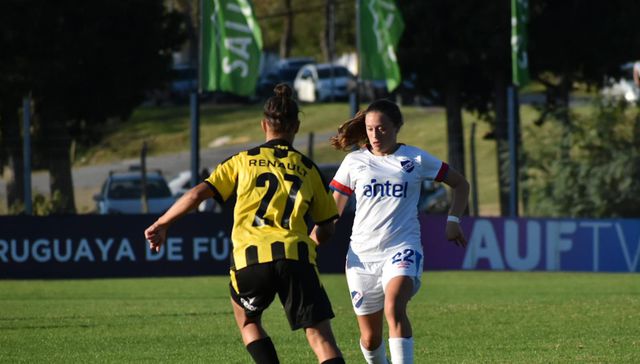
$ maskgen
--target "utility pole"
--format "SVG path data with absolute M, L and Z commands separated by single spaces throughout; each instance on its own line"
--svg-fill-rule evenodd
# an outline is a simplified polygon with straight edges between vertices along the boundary
M 331 82 L 330 89 L 331 91 L 330 96 L 330 101 L 333 102 L 334 100 L 334 86 L 335 88 L 334 79 L 334 70 L 333 65 L 335 57 L 335 0 L 326 0 L 325 13 L 326 24 L 325 31 L 325 38 L 327 57 L 328 62 L 333 66 L 330 69 L 330 78 Z
M 31 163 L 31 157 L 32 153 L 31 146 L 31 133 L 30 135 L 31 127 L 31 99 L 30 95 L 23 98 L 23 140 L 24 186 L 24 202 L 25 214 L 30 215 L 32 214 L 32 202 Z
M 360 21 L 360 0 L 355 0 L 356 22 L 356 48 L 357 70 L 357 74 L 355 88 L 351 90 L 350 97 L 350 101 L 351 117 L 355 116 L 359 109 L 359 93 L 361 82 L 362 63 L 361 58 Z

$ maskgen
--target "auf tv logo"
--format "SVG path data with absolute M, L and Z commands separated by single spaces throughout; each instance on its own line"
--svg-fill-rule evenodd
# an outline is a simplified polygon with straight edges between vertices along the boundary
M 636 222 L 584 220 L 504 220 L 501 230 L 498 222 L 495 226 L 489 219 L 479 219 L 474 221 L 469 240 L 469 245 L 464 258 L 463 269 L 475 269 L 482 266 L 497 270 L 511 269 L 516 270 L 539 270 L 620 271 L 637 272 L 640 267 L 640 239 Z

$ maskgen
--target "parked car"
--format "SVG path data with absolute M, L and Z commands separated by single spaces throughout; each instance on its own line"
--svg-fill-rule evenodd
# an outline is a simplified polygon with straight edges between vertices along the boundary
M 172 194 L 176 199 L 180 197 L 191 188 L 191 170 L 181 172 L 175 177 L 168 182 L 168 186 Z M 198 211 L 203 212 L 208 211 L 221 212 L 221 207 L 217 205 L 214 199 L 208 199 L 200 203 L 198 207 Z M 209 171 L 204 168 L 200 175 L 199 181 L 203 180 L 208 177 Z
M 183 65 L 175 65 L 172 69 L 172 78 L 169 89 L 169 96 L 172 101 L 177 102 L 183 102 L 189 99 L 191 93 L 198 88 L 197 69 L 190 65 L 185 64 Z
M 294 79 L 301 68 L 306 65 L 315 63 L 315 59 L 308 57 L 299 57 L 297 58 L 288 58 L 278 61 L 276 69 L 266 73 L 260 77 L 258 81 L 257 92 L 258 96 L 269 97 L 273 95 L 273 90 L 278 83 L 285 83 L 293 88 Z
M 96 209 L 99 214 L 131 214 L 142 213 L 142 173 L 138 170 L 132 170 L 124 172 L 111 171 L 102 186 L 100 193 L 94 196 L 96 203 Z M 164 213 L 177 199 L 172 195 L 165 179 L 161 173 L 157 171 L 149 171 L 146 176 L 146 191 L 149 213 Z
M 355 86 L 355 78 L 346 67 L 332 64 L 325 63 L 323 64 L 311 64 L 303 66 L 297 74 L 293 84 L 296 93 L 299 100 L 305 102 L 317 102 L 328 101 L 332 99 L 347 99 L 349 94 L 350 88 Z
M 619 68 L 623 76 L 617 79 L 612 77 L 606 78 L 605 85 L 601 90 L 601 95 L 605 98 L 613 100 L 623 100 L 627 102 L 637 104 L 640 100 L 640 88 L 634 83 L 633 73 L 634 63 L 630 62 L 623 65 Z
M 157 105 L 161 105 L 166 103 L 181 104 L 186 103 L 189 99 L 192 92 L 198 88 L 197 70 L 194 66 L 187 64 L 180 64 L 172 66 L 170 73 L 170 80 L 160 88 L 154 89 L 147 92 L 147 102 Z M 202 100 L 209 96 L 207 92 L 199 96 Z
M 443 101 L 438 92 L 433 89 L 425 91 L 418 91 L 416 87 L 416 81 L 417 75 L 411 74 L 401 82 L 393 92 L 389 92 L 387 88 L 386 80 L 364 80 L 359 83 L 359 96 L 361 101 L 372 101 L 383 98 L 393 99 L 400 102 L 405 105 L 426 106 L 442 105 Z
M 430 214 L 445 214 L 449 211 L 450 204 L 446 188 L 440 183 L 432 181 L 423 181 L 421 188 L 419 200 L 417 201 L 418 211 Z M 319 164 L 318 166 L 327 183 L 331 181 L 339 168 L 339 164 Z M 355 212 L 356 204 L 355 195 L 351 195 L 344 210 L 350 212 Z
M 307 64 L 311 64 L 316 63 L 314 59 L 310 57 L 293 57 L 289 58 L 285 58 L 278 61 L 278 67 L 281 69 L 296 69 L 298 70 Z M 295 74 L 291 79 L 295 78 Z

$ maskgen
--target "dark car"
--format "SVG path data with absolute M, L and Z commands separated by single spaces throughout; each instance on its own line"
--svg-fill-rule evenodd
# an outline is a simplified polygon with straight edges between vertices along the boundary
M 299 70 L 305 65 L 315 63 L 315 59 L 308 57 L 298 57 L 296 58 L 288 58 L 278 61 L 276 68 L 260 76 L 258 83 L 256 92 L 258 96 L 267 97 L 272 96 L 274 87 L 280 83 L 287 83 L 292 89 L 293 87 L 294 80 Z
M 189 99 L 192 92 L 197 91 L 198 85 L 197 70 L 194 66 L 186 64 L 181 64 L 172 66 L 170 73 L 170 81 L 166 83 L 163 87 L 149 91 L 147 97 L 149 102 L 157 105 L 161 105 L 166 103 L 179 104 L 186 103 Z

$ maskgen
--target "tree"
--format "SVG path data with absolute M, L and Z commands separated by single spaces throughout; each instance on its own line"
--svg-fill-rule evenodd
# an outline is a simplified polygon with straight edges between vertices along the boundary
M 285 21 L 291 16 L 292 31 L 288 56 L 311 56 L 318 60 L 326 58 L 323 52 L 325 40 L 327 1 L 333 2 L 334 7 L 335 35 L 335 50 L 336 54 L 355 51 L 355 1 L 349 0 L 328 0 L 312 2 L 301 0 L 291 0 L 290 8 L 284 7 L 285 3 L 281 0 L 262 0 L 253 2 L 256 14 L 262 30 L 263 38 L 263 48 L 267 51 L 282 53 L 280 47 L 283 36 L 287 34 L 285 30 Z
M 529 206 L 527 213 L 536 216 L 609 218 L 618 217 L 640 217 L 640 124 L 640 111 L 629 108 L 623 103 L 613 104 L 600 101 L 593 105 L 595 112 L 587 115 L 575 115 L 569 133 L 561 133 L 565 126 L 560 123 L 550 123 L 537 127 L 532 127 L 527 131 L 537 136 L 542 131 L 546 136 L 528 149 L 528 159 L 529 163 L 527 183 L 532 202 Z
M 324 29 L 321 35 L 321 46 L 323 57 L 326 62 L 333 62 L 335 55 L 335 13 L 336 7 L 335 0 L 325 0 L 325 24 Z
M 170 75 L 171 51 L 185 40 L 180 16 L 166 11 L 161 2 L 150 0 L 131 2 L 122 0 L 102 3 L 67 1 L 53 3 L 43 0 L 7 0 L 3 5 L 10 15 L 17 7 L 27 9 L 20 20 L 29 26 L 25 44 L 10 56 L 25 61 L 24 74 L 28 76 L 28 87 L 33 97 L 37 116 L 36 139 L 48 161 L 47 166 L 50 176 L 50 188 L 52 192 L 59 191 L 63 197 L 58 213 L 75 213 L 70 156 L 70 148 L 73 140 L 83 143 L 95 142 L 96 135 L 92 126 L 113 117 L 127 118 L 133 109 L 143 101 L 146 91 L 162 85 Z
M 570 94 L 577 85 L 584 85 L 588 88 L 600 88 L 605 80 L 605 75 L 620 76 L 620 67 L 623 63 L 636 59 L 640 54 L 640 34 L 637 30 L 637 22 L 640 15 L 640 3 L 622 0 L 600 1 L 556 0 L 530 0 L 530 42 L 529 57 L 531 73 L 535 80 L 544 85 L 546 90 L 546 101 L 541 107 L 542 112 L 538 124 L 543 123 L 547 116 L 554 116 L 568 127 L 571 122 L 569 107 Z
M 23 147 L 20 126 L 20 112 L 22 98 L 28 94 L 30 78 L 27 69 L 27 61 L 23 52 L 23 46 L 28 40 L 28 30 L 31 23 L 24 21 L 28 18 L 29 4 L 24 2 L 1 2 L 0 7 L 0 26 L 1 32 L 0 45 L 3 50 L 0 54 L 0 175 L 6 164 L 9 174 L 7 189 L 7 202 L 9 207 L 23 205 L 24 188 L 23 177 Z
M 482 3 L 466 0 L 453 2 L 444 0 L 425 0 L 419 2 L 400 0 L 407 25 L 400 49 L 400 60 L 404 74 L 415 73 L 418 89 L 424 92 L 435 90 L 441 95 L 447 110 L 449 158 L 455 168 L 464 169 L 460 115 L 460 107 L 475 111 L 479 117 L 493 124 L 497 147 L 501 210 L 505 214 L 508 194 L 508 179 L 507 175 L 508 157 L 505 89 L 510 82 L 510 5 L 508 1 Z M 616 76 L 620 74 L 620 64 L 637 58 L 640 53 L 640 33 L 635 31 L 637 20 L 640 15 L 640 3 L 617 0 L 605 2 L 587 2 L 575 0 L 530 0 L 529 57 L 531 78 L 545 86 L 546 101 L 540 107 L 539 125 L 549 116 L 565 124 L 564 133 L 570 133 L 569 95 L 578 84 L 591 89 L 601 87 L 605 75 Z
M 555 158 L 557 163 L 566 164 L 566 168 L 557 176 L 570 187 L 580 188 L 580 181 L 571 181 L 571 173 L 583 173 L 584 163 L 575 161 L 572 156 L 576 147 L 575 142 L 581 132 L 582 125 L 574 125 L 585 120 L 575 120 L 570 110 L 570 95 L 578 86 L 588 90 L 599 89 L 603 84 L 607 76 L 616 77 L 620 76 L 622 64 L 637 58 L 640 53 L 640 34 L 635 30 L 640 13 L 640 3 L 621 0 L 615 0 L 604 2 L 592 2 L 572 0 L 530 0 L 529 62 L 531 74 L 534 80 L 545 86 L 545 101 L 537 106 L 541 113 L 535 124 L 540 126 L 548 119 L 560 122 L 555 132 L 561 134 L 560 143 L 560 151 Z M 585 216 L 578 210 L 587 202 L 574 199 L 571 194 L 549 192 L 546 202 L 559 205 L 555 212 L 564 211 L 574 216 Z M 607 216 L 597 212 L 600 209 L 595 208 L 592 216 Z M 598 117 L 612 113 L 601 109 Z M 610 212 L 621 216 L 619 212 Z
M 415 76 L 417 90 L 424 93 L 438 92 L 446 109 L 448 138 L 448 160 L 452 166 L 463 173 L 465 169 L 462 118 L 462 109 L 466 108 L 476 112 L 484 120 L 493 120 L 490 112 L 494 101 L 493 94 L 492 80 L 498 72 L 503 78 L 508 65 L 505 51 L 507 44 L 501 45 L 498 40 L 504 39 L 508 19 L 499 19 L 500 7 L 493 3 L 470 1 L 425 0 L 420 1 L 400 0 L 399 4 L 405 20 L 405 31 L 400 44 L 399 57 L 403 74 Z
M 200 17 L 199 0 L 165 0 L 170 10 L 178 12 L 182 15 L 184 23 L 184 28 L 188 40 L 187 44 L 183 45 L 182 49 L 186 57 L 186 62 L 194 65 L 198 62 L 200 21 Z
M 285 13 L 283 17 L 283 31 L 281 35 L 280 44 L 280 58 L 288 58 L 291 54 L 292 40 L 293 36 L 294 24 L 294 15 L 292 7 L 292 0 L 283 0 L 283 4 L 285 9 Z

